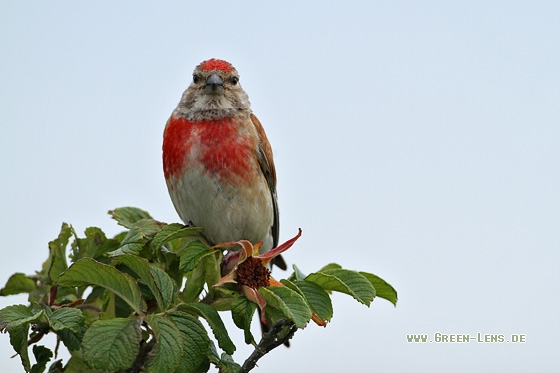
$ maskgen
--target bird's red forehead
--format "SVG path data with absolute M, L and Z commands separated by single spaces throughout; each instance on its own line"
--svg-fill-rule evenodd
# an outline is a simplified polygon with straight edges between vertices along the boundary
M 212 58 L 201 63 L 198 67 L 200 70 L 204 71 L 219 70 L 228 73 L 233 72 L 234 68 L 229 62 L 222 60 Z

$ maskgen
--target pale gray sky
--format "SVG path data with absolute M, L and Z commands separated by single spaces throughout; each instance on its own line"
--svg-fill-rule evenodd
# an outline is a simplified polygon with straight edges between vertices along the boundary
M 13 2 L 0 3 L 0 118 L 2 129 L 0 140 L 0 218 L 1 236 L 0 287 L 13 272 L 33 273 L 47 257 L 47 242 L 57 236 L 62 221 L 70 223 L 81 233 L 87 226 L 99 226 L 111 235 L 121 231 L 105 212 L 115 207 L 130 205 L 143 208 L 162 221 L 179 221 L 165 188 L 161 164 L 161 143 L 164 124 L 190 80 L 194 65 L 211 57 L 232 61 L 272 144 L 278 173 L 282 241 L 293 236 L 301 226 L 304 235 L 285 257 L 309 273 L 330 262 L 380 275 L 399 290 L 398 307 L 377 299 L 369 309 L 346 296 L 334 295 L 334 318 L 326 330 L 312 325 L 297 333 L 290 349 L 279 349 L 262 359 L 256 372 L 461 371 L 552 371 L 560 369 L 559 287 L 560 239 L 560 3 L 552 1 L 324 2 L 306 5 L 295 1 L 275 4 L 225 1 L 203 2 L 96 2 Z M 413 333 L 433 335 L 438 333 L 526 335 L 527 343 L 408 344 L 405 335 Z M 13 354 L 7 334 L 0 336 L 0 364 L 6 372 L 21 372 L 19 360 L 8 358 Z M 249 354 L 240 330 L 231 333 L 239 349 L 234 358 L 241 362 Z M 26 297 L 0 298 L 0 306 L 26 302 Z M 276 278 L 288 275 L 275 270 Z

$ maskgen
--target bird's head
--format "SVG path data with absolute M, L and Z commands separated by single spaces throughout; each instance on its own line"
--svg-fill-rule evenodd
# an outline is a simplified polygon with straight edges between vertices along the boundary
M 250 105 L 248 97 L 239 83 L 239 75 L 236 69 L 227 61 L 215 59 L 210 59 L 199 64 L 194 70 L 191 84 L 184 93 L 177 108 L 178 112 L 190 120 L 208 120 L 220 118 L 231 117 L 241 111 L 250 112 Z

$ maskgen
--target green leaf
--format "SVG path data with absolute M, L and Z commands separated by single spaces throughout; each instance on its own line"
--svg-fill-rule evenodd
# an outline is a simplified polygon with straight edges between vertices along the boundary
M 175 373 L 193 373 L 201 371 L 201 367 L 208 366 L 207 357 L 210 353 L 209 348 L 210 340 L 204 327 L 197 318 L 183 312 L 177 311 L 169 314 L 169 318 L 175 325 L 181 334 L 183 343 L 183 357 Z
M 119 241 L 114 239 L 107 239 L 104 233 L 101 229 L 94 227 L 90 227 L 85 230 L 86 238 L 80 238 L 76 235 L 73 243 L 72 244 L 72 253 L 71 257 L 73 262 L 85 257 L 89 257 L 95 259 L 105 254 L 110 251 L 116 250 L 120 245 Z
M 23 293 L 29 293 L 37 289 L 35 281 L 26 275 L 22 273 L 14 273 L 8 280 L 4 288 L 0 289 L 0 296 L 5 296 Z
M 217 364 L 220 360 L 220 356 L 214 343 L 212 342 L 214 341 L 210 341 L 209 346 L 209 352 L 210 352 L 208 357 L 209 357 L 210 362 Z
M 293 290 L 283 286 L 270 286 L 268 287 L 262 287 L 257 290 L 262 295 L 263 295 L 267 303 L 267 307 L 270 306 L 279 310 L 287 319 L 292 321 L 299 328 L 304 328 L 313 315 L 311 310 L 302 296 Z
M 152 219 L 148 212 L 134 207 L 120 207 L 122 208 L 117 208 L 108 212 L 118 223 L 118 224 L 127 228 L 131 229 L 133 225 L 137 222 L 142 219 Z
M 209 357 L 211 362 L 218 368 L 220 373 L 237 373 L 241 368 L 241 366 L 235 362 L 231 356 L 223 352 L 220 357 L 213 343 L 211 341 L 210 346 L 210 353 Z
M 214 308 L 218 311 L 231 311 L 233 302 L 235 298 L 239 296 L 239 292 L 234 284 L 227 285 L 213 288 L 214 292 L 214 298 L 210 304 Z
M 344 269 L 338 269 L 328 269 L 321 272 L 313 273 L 307 276 L 305 280 L 315 283 L 324 289 L 341 292 L 350 295 L 360 302 L 368 306 L 368 308 L 375 296 L 375 290 L 372 284 L 362 275 L 358 272 Z
M 219 369 L 219 373 L 237 373 L 241 368 L 241 366 L 235 362 L 231 356 L 225 353 L 223 353 L 220 359 L 216 364 Z
M 150 268 L 150 272 L 154 280 L 157 287 L 161 294 L 163 302 L 163 309 L 167 309 L 174 304 L 178 294 L 178 290 L 177 285 L 165 271 L 157 267 L 151 266 Z
M 68 362 L 64 368 L 64 373 L 108 373 L 108 370 L 94 369 L 87 365 L 83 358 L 83 356 L 80 351 L 72 351 L 71 354 L 72 355 Z M 55 373 L 59 373 L 60 371 L 56 369 Z
M 179 269 L 179 265 L 180 257 L 174 253 L 171 252 L 167 253 L 162 253 L 162 259 L 160 263 L 164 264 L 164 268 L 166 273 L 170 276 L 178 287 L 182 285 L 184 280 L 184 273 Z
M 49 322 L 51 327 L 55 332 L 67 329 L 75 333 L 79 333 L 81 329 L 84 324 L 85 319 L 82 313 L 79 309 L 71 308 L 60 308 L 52 313 L 49 317 Z
M 173 373 L 181 362 L 184 354 L 183 345 L 183 336 L 176 325 L 172 322 L 160 316 L 155 315 L 147 319 L 148 322 L 154 333 L 157 342 L 154 348 L 154 354 L 150 356 L 147 362 L 147 373 Z
M 60 339 L 64 344 L 70 351 L 76 351 L 80 349 L 83 338 L 83 336 L 87 330 L 87 327 L 83 326 L 79 333 L 75 333 L 67 329 L 63 329 L 57 332 L 56 333 Z
M 389 301 L 396 306 L 397 300 L 397 293 L 395 289 L 389 284 L 384 280 L 377 276 L 373 274 L 364 272 L 358 272 L 362 275 L 372 284 L 376 292 L 376 296 L 385 299 Z
M 180 260 L 180 268 L 183 272 L 187 273 L 195 269 L 202 258 L 215 253 L 215 250 L 211 248 L 199 241 L 192 241 L 187 247 L 181 255 Z
M 46 369 L 46 365 L 50 360 L 54 356 L 51 350 L 43 346 L 39 345 L 33 345 L 33 353 L 37 362 L 31 368 L 31 373 L 42 373 Z
M 64 368 L 62 364 L 62 359 L 58 359 L 52 363 L 51 364 L 47 372 L 48 373 L 58 373 L 62 372 Z M 71 373 L 73 372 L 71 370 L 67 370 L 64 372 Z
M 216 310 L 210 305 L 202 303 L 190 303 L 188 304 L 183 304 L 179 306 L 180 310 L 189 312 L 202 317 L 208 322 L 219 345 L 226 353 L 233 354 L 236 349 L 227 332 L 227 330 L 221 318 Z
M 28 352 L 28 346 L 29 324 L 27 323 L 18 325 L 12 324 L 6 328 L 10 336 L 10 342 L 14 349 L 20 356 L 21 360 L 26 372 L 30 371 L 30 362 Z
M 281 280 L 281 283 L 302 295 L 313 312 L 317 314 L 322 319 L 328 321 L 333 317 L 333 309 L 331 300 L 329 295 L 325 290 L 315 283 L 303 280 L 294 281 L 293 283 L 286 280 Z
M 342 269 L 342 268 L 339 264 L 335 263 L 330 263 L 325 266 L 318 271 L 316 272 L 323 272 L 327 270 L 336 269 Z
M 121 245 L 118 249 L 108 253 L 109 256 L 116 256 L 126 254 L 139 255 L 141 251 L 155 235 L 155 234 L 161 230 L 161 223 L 158 222 L 152 219 L 143 219 L 134 223 L 121 243 Z
M 307 276 L 300 271 L 298 267 L 294 264 L 293 266 L 294 272 L 293 277 L 294 275 L 294 280 L 302 280 Z
M 200 263 L 193 271 L 188 274 L 187 279 L 185 286 L 183 290 L 182 298 L 184 302 L 188 303 L 192 302 L 196 300 L 203 289 L 206 282 L 206 272 L 205 268 L 204 263 Z
M 140 290 L 136 281 L 130 276 L 121 272 L 112 266 L 106 265 L 89 258 L 85 258 L 79 260 L 58 277 L 57 283 L 62 286 L 82 286 L 93 285 L 100 286 L 114 293 L 127 303 L 138 314 L 142 314 L 143 305 Z
M 50 252 L 49 257 L 43 266 L 43 270 L 52 282 L 68 267 L 66 259 L 66 249 L 73 230 L 67 223 L 63 223 L 59 236 L 48 244 Z
M 195 236 L 199 236 L 202 228 L 198 227 L 185 227 L 184 225 L 177 223 L 173 223 L 165 226 L 155 235 L 152 242 L 152 246 L 157 249 L 161 247 L 171 241 L 176 239 Z
M 22 305 L 13 305 L 4 308 L 0 310 L 0 331 L 10 327 L 17 327 L 21 325 L 28 324 L 36 320 L 44 314 L 43 311 L 37 313 L 33 313 L 28 306 Z
M 250 330 L 251 322 L 257 306 L 256 304 L 250 301 L 245 297 L 241 296 L 237 296 L 233 302 L 231 307 L 232 317 L 234 322 L 236 326 L 244 331 L 245 343 L 247 344 L 251 344 L 255 342 L 255 340 Z
M 130 367 L 134 362 L 139 352 L 141 336 L 141 318 L 130 319 L 126 318 L 115 318 L 107 320 L 99 320 L 93 323 L 86 332 L 83 338 L 83 358 L 90 367 L 104 370 L 115 371 L 126 369 Z
M 125 265 L 137 274 L 140 279 L 148 286 L 155 298 L 161 311 L 164 310 L 173 304 L 177 296 L 178 289 L 174 281 L 162 270 L 156 267 L 151 266 L 146 259 L 132 255 L 123 255 L 113 258 L 117 261 Z
M 199 264 L 202 263 L 204 266 L 206 282 L 208 287 L 209 296 L 212 296 L 215 290 L 214 286 L 221 279 L 222 275 L 221 276 L 222 253 L 219 251 L 215 251 L 212 255 L 208 255 L 203 258 Z

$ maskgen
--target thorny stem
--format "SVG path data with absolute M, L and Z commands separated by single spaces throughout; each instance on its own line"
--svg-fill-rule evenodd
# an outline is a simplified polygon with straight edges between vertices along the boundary
M 294 334 L 297 330 L 297 327 L 290 321 L 284 318 L 277 321 L 271 326 L 269 331 L 263 334 L 262 339 L 237 373 L 246 373 L 253 369 L 256 365 L 257 361 L 267 353 L 291 339 Z M 286 325 L 291 328 L 285 336 L 278 338 L 278 335 Z

